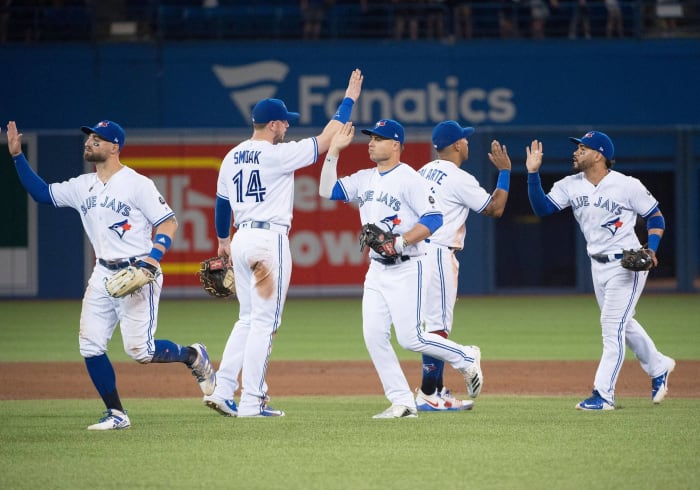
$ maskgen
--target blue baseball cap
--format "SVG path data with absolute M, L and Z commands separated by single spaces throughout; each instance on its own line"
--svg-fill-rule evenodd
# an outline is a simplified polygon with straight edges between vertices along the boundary
M 88 135 L 95 134 L 99 136 L 100 138 L 115 144 L 119 144 L 120 151 L 125 144 L 125 133 L 122 127 L 118 124 L 112 121 L 106 120 L 102 120 L 93 127 L 85 126 L 81 127 L 82 132 Z
M 580 138 L 569 137 L 569 140 L 575 143 L 582 144 L 601 153 L 608 160 L 612 160 L 614 156 L 614 146 L 610 138 L 604 133 L 596 131 L 590 131 Z
M 273 98 L 268 98 L 260 101 L 255 105 L 252 111 L 252 119 L 253 123 L 259 124 L 277 120 L 286 121 L 296 120 L 299 118 L 300 114 L 296 112 L 289 112 L 285 104 L 282 100 Z
M 435 149 L 440 150 L 464 138 L 467 138 L 472 135 L 476 130 L 472 127 L 461 127 L 456 121 L 450 120 L 439 123 L 436 125 L 432 133 L 432 142 Z
M 374 135 L 386 139 L 391 139 L 404 144 L 405 136 L 404 129 L 402 125 L 396 121 L 391 119 L 382 119 L 378 121 L 372 129 L 363 129 L 361 133 L 368 135 Z

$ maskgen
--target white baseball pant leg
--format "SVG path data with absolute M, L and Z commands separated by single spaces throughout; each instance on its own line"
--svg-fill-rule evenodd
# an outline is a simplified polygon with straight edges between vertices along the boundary
M 79 343 L 81 356 L 92 357 L 106 353 L 117 323 L 119 323 L 124 349 L 128 356 L 140 363 L 149 363 L 154 353 L 154 340 L 157 327 L 159 300 L 164 276 L 159 275 L 155 281 L 143 287 L 140 291 L 121 298 L 113 298 L 107 293 L 104 282 L 115 273 L 97 264 L 89 280 L 83 300 L 80 323 Z
M 456 302 L 458 285 L 459 263 L 452 251 L 445 247 L 430 244 L 427 248 L 427 256 L 421 260 L 425 267 L 428 285 L 423 303 L 425 327 L 425 332 L 444 332 L 449 336 L 453 325 L 454 307 Z
M 248 329 L 247 336 L 244 331 L 233 336 L 244 340 L 241 381 L 243 387 L 239 407 L 239 415 L 253 415 L 258 413 L 265 402 L 267 395 L 266 373 L 275 334 L 281 324 L 281 319 L 291 276 L 291 255 L 287 235 L 268 230 L 252 229 L 242 229 L 237 231 L 232 240 L 232 255 L 237 283 L 236 288 L 243 313 L 250 312 L 246 321 L 236 325 L 234 331 L 240 326 Z M 239 287 L 238 281 L 239 276 L 242 280 Z
M 603 351 L 594 381 L 594 387 L 604 399 L 614 403 L 616 383 L 624 361 L 626 344 L 628 344 L 640 361 L 643 369 L 649 374 L 661 369 L 660 374 L 665 370 L 667 360 L 659 353 L 651 339 L 641 326 L 634 318 L 636 306 L 645 286 L 648 272 L 634 272 L 623 269 L 617 261 L 603 264 L 592 261 L 592 270 L 595 293 L 601 312 L 600 318 L 603 342 Z

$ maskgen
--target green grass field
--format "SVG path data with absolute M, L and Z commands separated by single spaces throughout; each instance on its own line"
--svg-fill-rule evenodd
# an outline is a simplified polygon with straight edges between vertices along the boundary
M 501 489 L 539 488 L 696 489 L 700 481 L 700 399 L 668 399 L 656 407 L 646 399 L 625 398 L 614 412 L 591 413 L 572 410 L 579 398 L 481 396 L 473 412 L 421 415 L 418 419 L 374 420 L 368 416 L 387 407 L 387 400 L 379 395 L 366 397 L 284 397 L 285 418 L 271 420 L 230 419 L 202 409 L 201 399 L 127 399 L 130 410 L 139 414 L 131 430 L 93 433 L 84 429 L 102 409 L 101 400 L 0 401 L 0 488 L 128 488 L 407 489 L 431 487 Z M 490 359 L 548 359 L 597 360 L 600 354 L 599 313 L 592 296 L 460 298 L 456 312 L 455 341 L 478 344 Z M 359 299 L 289 300 L 272 360 L 364 360 L 368 358 L 362 341 Z M 80 361 L 77 344 L 78 301 L 40 302 L 0 301 L 0 361 Z M 688 295 L 643 295 L 636 316 L 660 348 L 677 359 L 700 359 L 700 297 Z M 236 314 L 236 302 L 223 300 L 179 301 L 162 301 L 158 336 L 182 343 L 204 341 L 214 359 L 219 359 Z M 114 361 L 127 360 L 116 334 L 109 355 Z M 417 355 L 399 350 L 401 359 L 417 359 Z

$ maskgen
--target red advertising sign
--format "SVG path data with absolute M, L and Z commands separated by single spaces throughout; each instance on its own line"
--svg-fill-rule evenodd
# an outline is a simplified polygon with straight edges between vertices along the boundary
M 215 192 L 219 166 L 224 156 L 237 142 L 233 141 L 229 144 L 174 143 L 162 144 L 130 144 L 123 154 L 124 163 L 153 179 L 175 213 L 180 226 L 172 247 L 162 263 L 168 287 L 200 287 L 196 275 L 201 260 L 216 254 L 217 244 L 214 221 Z M 358 238 L 361 222 L 355 205 L 323 199 L 318 194 L 318 181 L 323 155 L 317 164 L 296 172 L 295 179 L 294 215 L 290 236 L 290 245 L 294 264 L 290 286 L 299 290 L 307 289 L 331 293 L 358 289 L 362 284 L 367 267 L 366 253 L 360 253 Z M 342 153 L 338 166 L 339 177 L 375 165 L 369 159 L 366 142 L 353 144 Z M 431 159 L 431 147 L 429 143 L 406 143 L 401 159 L 416 168 Z

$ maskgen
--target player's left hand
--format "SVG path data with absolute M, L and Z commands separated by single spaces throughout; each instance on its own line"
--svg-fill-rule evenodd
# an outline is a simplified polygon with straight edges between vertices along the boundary
M 403 241 L 402 237 L 391 232 L 383 230 L 378 226 L 372 223 L 368 223 L 363 226 L 359 237 L 360 241 L 361 251 L 367 246 L 383 257 L 392 259 L 397 257 L 403 252 Z
M 507 149 L 505 145 L 501 145 L 497 140 L 493 140 L 491 144 L 491 152 L 487 154 L 490 160 L 498 170 L 511 170 L 511 161 L 507 152 Z
M 7 125 L 7 131 L 8 147 L 10 155 L 14 157 L 18 155 L 22 152 L 21 145 L 22 134 L 18 132 L 17 127 L 15 121 L 9 121 Z

